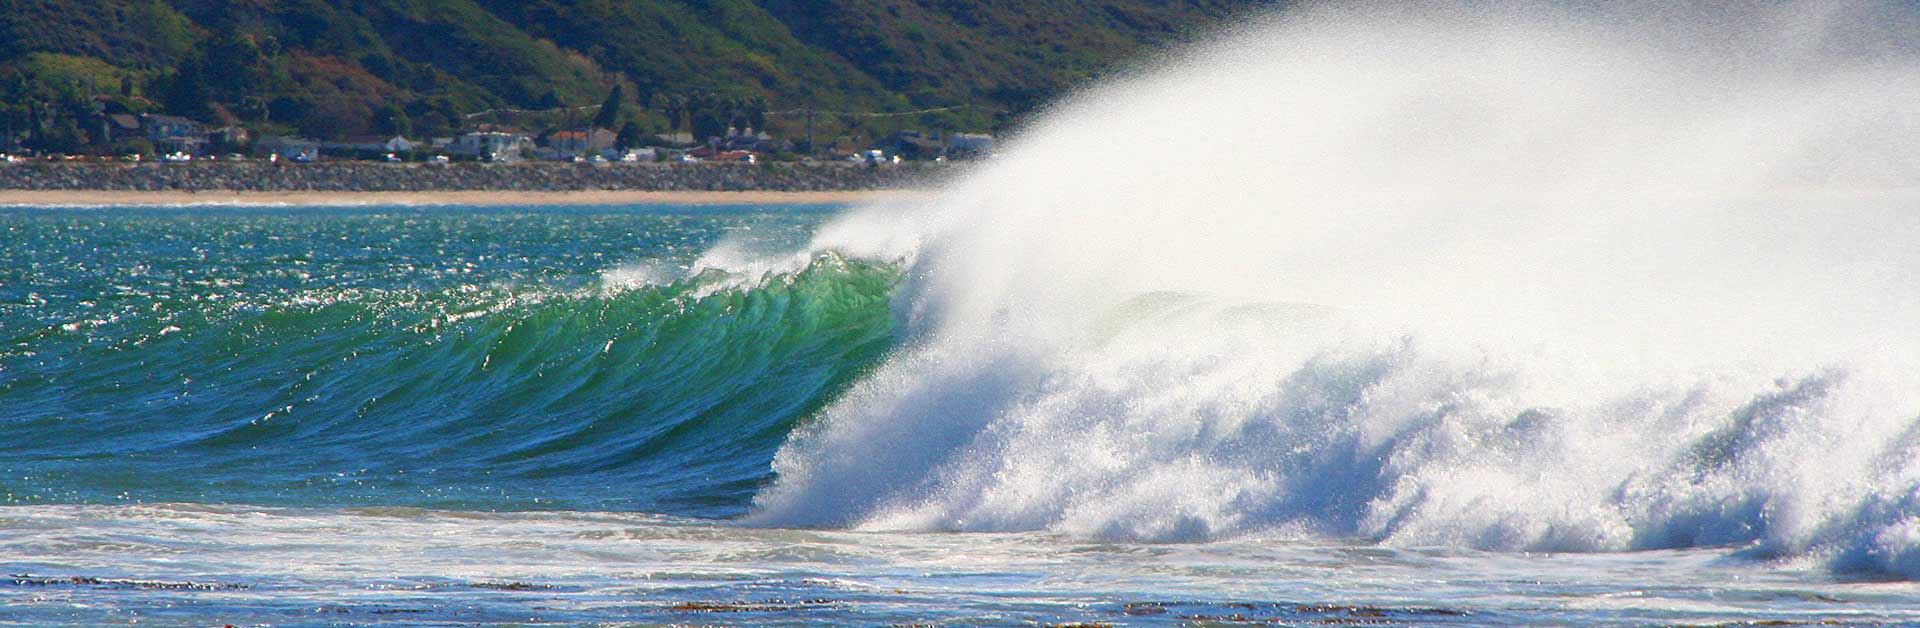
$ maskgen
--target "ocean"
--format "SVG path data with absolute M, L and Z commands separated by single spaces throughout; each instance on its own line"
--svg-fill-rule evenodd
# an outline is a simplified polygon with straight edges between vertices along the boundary
M 1033 113 L 996 152 L 928 193 L 848 206 L 294 207 L 0 208 L 0 626 L 843 626 L 1591 626 L 1920 625 L 1920 280 L 1920 10 L 1898 1 L 1763 3 L 1302 3 L 1111 77 Z
M 892 299 L 906 287 L 900 266 L 821 253 L 793 258 L 843 207 L 13 208 L 0 211 L 0 497 L 0 625 L 316 626 L 669 625 L 1714 625 L 1740 622 L 1920 624 L 1920 594 L 1901 579 L 1772 555 L 1754 542 L 1620 552 L 1500 551 L 1459 544 L 1386 544 L 1360 530 L 1314 536 L 1280 525 L 1234 531 L 1184 529 L 1187 539 L 1071 526 L 1072 517 L 1037 517 L 1034 522 L 792 525 L 754 519 L 755 496 L 770 489 L 780 448 L 851 390 L 914 339 Z M 1048 455 L 1084 456 L 1093 445 L 1057 435 Z M 925 433 L 884 436 L 931 457 L 921 440 L 957 437 Z M 910 487 L 925 479 L 902 474 L 869 481 Z M 1117 520 L 1151 526 L 1155 514 L 1127 513 Z M 770 266 L 721 262 L 721 258 L 786 260 Z M 1162 295 L 1148 309 L 1164 311 L 1179 299 Z M 1135 496 L 1176 512 L 1180 501 Z M 1131 472 L 1105 467 L 1115 483 Z

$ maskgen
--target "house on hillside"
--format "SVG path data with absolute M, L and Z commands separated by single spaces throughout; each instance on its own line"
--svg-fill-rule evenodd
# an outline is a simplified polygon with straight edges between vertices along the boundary
M 145 139 L 145 135 L 141 125 L 140 116 L 133 114 L 101 114 L 100 119 L 100 130 L 99 137 L 106 143 L 110 144 L 139 139 Z
M 201 154 L 207 143 L 199 124 L 191 120 L 175 116 L 155 114 L 142 114 L 139 119 L 146 138 L 153 143 L 157 151 L 165 153 L 179 152 L 190 154 Z
M 140 124 L 150 141 L 158 142 L 200 135 L 200 126 L 192 120 L 175 116 L 155 114 L 141 114 L 139 118 Z
M 235 126 L 227 126 L 211 130 L 206 133 L 206 141 L 213 146 L 220 147 L 237 147 L 245 144 L 252 138 L 246 128 Z

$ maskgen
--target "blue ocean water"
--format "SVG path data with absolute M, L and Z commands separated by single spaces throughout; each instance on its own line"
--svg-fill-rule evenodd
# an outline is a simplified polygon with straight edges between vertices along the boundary
M 1047 106 L 988 158 L 925 197 L 858 206 L 0 208 L 0 625 L 321 626 L 1253 626 L 1257 625 L 1590 626 L 1920 625 L 1920 287 L 1920 15 L 1909 1 L 1807 0 L 1763 3 L 1300 3 Z
M 883 265 L 839 260 L 745 289 L 703 293 L 725 277 L 678 277 L 647 284 L 645 272 L 679 273 L 722 239 L 788 249 L 799 246 L 826 208 L 405 209 L 390 208 L 7 209 L 0 277 L 0 386 L 8 436 L 0 445 L 0 499 L 13 504 L 191 501 L 303 506 L 370 504 L 489 509 L 614 509 L 706 516 L 736 515 L 768 472 L 767 462 L 792 425 L 887 349 L 891 321 L 886 307 L 894 271 Z
M 1620 552 L 1520 552 L 1465 543 L 1403 543 L 1337 527 L 1339 503 L 1381 502 L 1393 470 L 1362 480 L 1332 462 L 1300 472 L 1328 492 L 1352 492 L 1236 532 L 1191 516 L 1186 538 L 1155 538 L 1157 514 L 1114 514 L 1108 505 L 1072 505 L 1073 516 L 916 522 L 860 501 L 872 484 L 889 497 L 941 503 L 963 487 L 931 462 L 855 482 L 805 485 L 811 511 L 847 509 L 826 527 L 792 527 L 771 492 L 782 457 L 809 456 L 829 407 L 894 394 L 883 367 L 916 342 L 910 279 L 897 261 L 843 255 L 810 243 L 843 207 L 3 208 L 0 212 L 0 626 L 987 625 L 1235 626 L 1252 625 L 1920 625 L 1920 592 L 1885 572 L 1836 569 L 1823 558 L 1769 549 L 1761 536 Z M 1036 445 L 991 444 L 1003 426 L 953 434 L 924 429 L 925 417 L 901 417 L 902 432 L 867 432 L 876 443 L 947 460 L 1018 460 L 1020 446 L 1085 457 L 1102 446 L 1093 431 Z M 964 381 L 949 394 L 1061 410 L 1046 398 L 1067 388 L 1135 401 L 1057 415 L 1123 417 L 1166 401 L 1062 372 L 1020 391 Z M 1337 389 L 1390 389 L 1391 363 L 1345 364 L 1326 356 L 1279 385 L 1296 392 L 1324 380 L 1317 404 L 1338 404 Z M 1209 310 L 1176 294 L 1128 301 L 1109 326 L 1177 326 L 1173 312 Z M 1232 309 L 1231 324 L 1277 325 L 1301 313 Z M 1076 527 L 1083 513 L 1138 522 L 1138 529 Z M 1138 493 L 1128 499 L 1179 511 L 1183 501 Z M 1271 445 L 1270 437 L 1220 433 L 1243 447 Z M 1264 465 L 1218 449 L 1221 464 Z M 1085 472 L 1062 460 L 1054 482 Z M 1186 393 L 1227 395 L 1192 379 Z M 992 505 L 1003 485 L 969 502 Z M 1123 487 L 1133 471 L 1106 470 Z

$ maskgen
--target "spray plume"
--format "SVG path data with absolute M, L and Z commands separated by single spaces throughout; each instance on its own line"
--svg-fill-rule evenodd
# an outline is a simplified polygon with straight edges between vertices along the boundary
M 1002 156 L 916 207 L 866 207 L 821 230 L 815 248 L 899 261 L 908 271 L 895 305 L 910 337 L 896 354 L 789 440 L 775 463 L 780 478 L 757 497 L 754 523 L 946 530 L 1047 530 L 1098 537 L 1183 541 L 1244 534 L 1355 538 L 1396 545 L 1594 551 L 1728 544 L 1848 569 L 1920 574 L 1920 268 L 1920 17 L 1900 4 L 1804 3 L 1678 9 L 1655 3 L 1567 7 L 1475 3 L 1460 5 L 1297 6 L 1058 104 Z

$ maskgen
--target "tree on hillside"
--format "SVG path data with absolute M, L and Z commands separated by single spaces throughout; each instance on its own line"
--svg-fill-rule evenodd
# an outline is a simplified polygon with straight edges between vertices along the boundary
M 201 78 L 212 91 L 209 95 L 219 103 L 236 102 L 262 88 L 267 81 L 267 58 L 253 37 L 233 30 L 228 30 L 204 42 L 196 48 L 196 58 L 189 62 L 201 66 Z
M 745 112 L 747 124 L 756 131 L 766 131 L 766 111 L 769 107 L 767 101 L 763 98 L 756 96 L 747 103 L 748 110 Z
M 668 132 L 676 132 L 683 128 L 688 111 L 689 101 L 684 95 L 676 94 L 667 94 L 659 97 L 660 102 L 656 107 L 665 112 L 668 119 Z
M 326 98 L 315 101 L 311 110 L 299 119 L 298 128 L 301 133 L 316 138 L 344 138 L 366 133 L 371 125 L 373 113 L 365 104 L 346 98 Z
M 443 95 L 435 95 L 408 102 L 405 108 L 415 132 L 427 137 L 448 136 L 460 132 L 464 117 L 460 103 L 456 99 Z
M 205 119 L 210 112 L 211 89 L 204 72 L 202 59 L 190 59 L 181 65 L 174 75 L 167 80 L 162 101 L 163 106 L 169 113 L 195 119 Z
M 374 112 L 373 125 L 375 132 L 383 136 L 405 136 L 412 133 L 413 127 L 411 119 L 403 109 L 395 105 L 388 104 L 381 107 Z
M 630 120 L 623 125 L 617 134 L 616 141 L 617 146 L 623 150 L 628 150 L 641 147 L 644 140 L 644 135 L 638 123 Z
M 599 109 L 594 121 L 594 126 L 604 128 L 611 128 L 618 122 L 623 96 L 622 86 L 616 83 Z
M 689 126 L 695 142 L 704 142 L 710 138 L 723 137 L 730 123 L 733 112 L 724 98 L 710 92 L 703 92 L 691 99 L 688 106 Z

